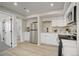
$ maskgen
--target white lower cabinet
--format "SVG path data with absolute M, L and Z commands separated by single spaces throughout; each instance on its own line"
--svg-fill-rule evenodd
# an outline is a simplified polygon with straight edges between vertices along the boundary
M 54 45 L 58 46 L 58 34 L 52 33 L 41 33 L 41 43 L 52 45 Z
M 77 42 L 73 40 L 63 40 L 65 39 L 62 40 L 63 44 L 63 50 L 62 48 L 63 52 L 63 56 L 77 56 Z

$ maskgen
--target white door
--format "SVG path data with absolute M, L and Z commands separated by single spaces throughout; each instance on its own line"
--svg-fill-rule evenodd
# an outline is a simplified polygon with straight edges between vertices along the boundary
M 11 22 L 10 17 L 7 17 L 4 21 L 4 30 L 3 34 L 4 32 L 3 36 L 4 34 L 4 39 L 5 43 L 9 46 L 12 46 L 12 32 L 11 27 L 12 29 L 11 24 Z

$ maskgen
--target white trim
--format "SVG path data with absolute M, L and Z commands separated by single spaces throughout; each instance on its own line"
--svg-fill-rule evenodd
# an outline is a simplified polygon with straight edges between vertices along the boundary
M 9 16 L 13 16 L 14 15 L 6 12 L 0 11 L 0 13 L 1 13 L 5 14 Z
M 37 20 L 38 24 L 37 22 L 38 26 L 38 45 L 40 45 L 40 18 L 41 17 L 37 16 Z
M 48 15 L 54 15 L 55 14 L 64 15 L 64 11 L 62 10 L 58 10 L 56 11 L 44 13 L 36 14 L 29 16 L 26 17 L 26 19 L 27 19 L 40 16 L 40 17 Z

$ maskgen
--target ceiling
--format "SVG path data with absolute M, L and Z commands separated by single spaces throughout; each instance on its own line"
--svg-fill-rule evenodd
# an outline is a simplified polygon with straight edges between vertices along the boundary
M 7 8 L 20 14 L 25 16 L 29 16 L 35 14 L 43 13 L 50 12 L 57 10 L 62 10 L 64 7 L 64 2 L 17 2 L 19 4 L 17 6 L 13 5 L 13 2 L 0 2 L 0 6 Z M 28 13 L 23 9 L 25 8 L 30 10 L 30 12 Z M 55 5 L 52 7 L 50 5 L 52 3 Z

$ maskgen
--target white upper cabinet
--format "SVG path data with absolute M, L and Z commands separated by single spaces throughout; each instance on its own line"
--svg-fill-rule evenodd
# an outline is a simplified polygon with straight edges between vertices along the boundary
M 74 15 L 75 11 L 74 10 L 74 6 L 76 6 L 76 3 L 74 2 L 70 3 L 70 2 L 66 3 L 65 2 L 64 9 L 64 18 L 66 21 L 66 25 L 70 23 L 74 22 Z
M 66 26 L 66 22 L 63 15 L 59 16 L 55 16 L 54 18 L 54 16 L 46 18 L 43 18 L 42 21 L 50 21 L 51 22 L 51 26 L 55 27 L 58 26 Z
M 52 22 L 52 26 L 65 26 L 65 24 L 66 26 L 65 21 L 63 16 L 58 17 L 52 18 L 53 19 Z

